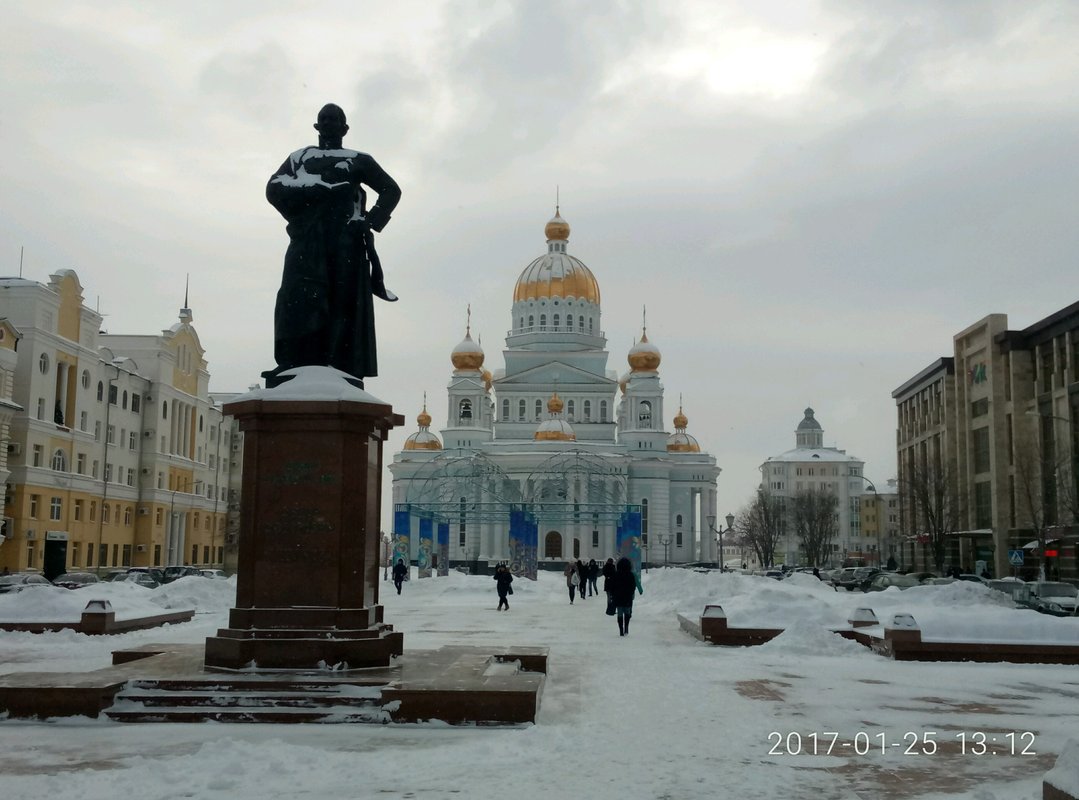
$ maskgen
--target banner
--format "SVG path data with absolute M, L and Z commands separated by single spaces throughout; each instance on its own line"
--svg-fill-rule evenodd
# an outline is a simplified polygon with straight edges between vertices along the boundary
M 510 557 L 509 569 L 514 576 L 536 580 L 538 568 L 537 559 L 538 527 L 531 517 L 523 508 L 511 507 L 509 523 L 508 550 Z
M 437 525 L 437 576 L 448 576 L 449 570 L 449 523 L 440 521 Z
M 393 544 L 391 552 L 391 569 L 400 559 L 407 567 L 411 562 L 411 516 L 408 510 L 396 510 L 394 514 Z M 411 570 L 405 575 L 407 580 Z
M 641 531 L 642 515 L 640 511 L 627 510 L 621 516 L 616 529 L 616 545 L 620 557 L 628 558 L 633 568 L 635 575 L 640 576 L 642 563 L 641 544 Z
M 419 517 L 419 535 L 417 555 L 418 578 L 428 578 L 432 576 L 431 559 L 433 548 L 433 520 L 429 517 Z

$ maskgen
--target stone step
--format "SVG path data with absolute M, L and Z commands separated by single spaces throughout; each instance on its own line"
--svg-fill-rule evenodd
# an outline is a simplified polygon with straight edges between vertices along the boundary
M 105 710 L 105 715 L 114 721 L 128 723 L 151 722 L 203 722 L 207 721 L 247 723 L 349 723 L 385 724 L 391 720 L 389 714 L 375 708 L 363 710 L 350 707 L 336 707 L 320 709 L 292 708 L 196 708 L 170 707 L 146 708 L 133 704 L 129 707 L 113 707 Z
M 168 707 L 247 708 L 281 708 L 285 707 L 317 709 L 329 707 L 382 707 L 380 688 L 357 688 L 353 691 L 330 693 L 310 693 L 301 691 L 281 692 L 248 691 L 238 692 L 200 691 L 176 691 L 145 689 L 126 689 L 117 694 L 115 707 L 130 704 L 138 704 L 145 708 Z
M 385 678 L 343 678 L 337 680 L 320 677 L 305 678 L 301 676 L 282 678 L 253 679 L 248 677 L 231 679 L 227 676 L 202 678 L 166 679 L 136 679 L 129 682 L 125 688 L 185 692 L 282 692 L 333 693 L 356 688 L 381 687 L 387 684 Z

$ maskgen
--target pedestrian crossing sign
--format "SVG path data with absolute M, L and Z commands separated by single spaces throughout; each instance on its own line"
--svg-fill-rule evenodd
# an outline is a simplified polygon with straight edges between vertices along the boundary
M 1009 563 L 1013 566 L 1022 566 L 1024 563 L 1024 552 L 1020 549 L 1009 549 Z

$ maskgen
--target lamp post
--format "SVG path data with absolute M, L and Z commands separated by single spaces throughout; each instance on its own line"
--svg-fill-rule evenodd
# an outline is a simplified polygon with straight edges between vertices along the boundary
M 672 540 L 671 534 L 661 534 L 659 538 L 664 548 L 664 565 L 667 566 L 669 562 L 668 553 L 668 548 Z
M 716 515 L 708 515 L 706 518 L 710 529 L 713 533 L 717 542 L 718 562 L 721 573 L 724 569 L 722 536 L 726 533 L 730 533 L 733 528 L 733 523 L 735 518 L 733 514 L 728 513 L 725 518 L 728 526 L 725 530 L 721 528 L 717 529 L 715 525 L 716 519 Z

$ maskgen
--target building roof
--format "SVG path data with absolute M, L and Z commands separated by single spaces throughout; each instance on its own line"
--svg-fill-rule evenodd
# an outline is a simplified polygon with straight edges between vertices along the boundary
M 787 462 L 785 463 L 818 461 L 825 462 L 855 462 L 864 463 L 862 459 L 835 448 L 795 448 L 779 455 L 767 458 L 767 462 Z

